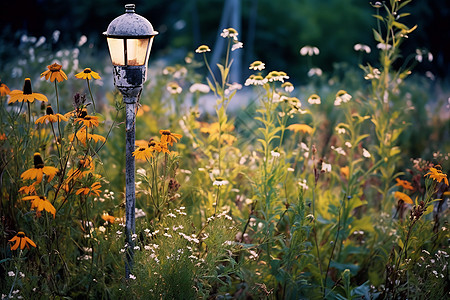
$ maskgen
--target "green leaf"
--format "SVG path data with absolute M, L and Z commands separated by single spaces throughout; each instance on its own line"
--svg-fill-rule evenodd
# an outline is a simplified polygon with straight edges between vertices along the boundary
M 208 86 L 209 86 L 211 90 L 212 90 L 215 94 L 216 90 L 214 86 L 208 77 L 206 78 L 207 80 Z
M 383 39 L 379 33 L 374 29 L 373 30 L 375 40 L 381 43 L 385 43 Z
M 383 17 L 379 15 L 371 15 L 377 19 L 381 20 L 379 21 L 384 21 Z
M 399 29 L 404 30 L 408 30 L 409 28 L 405 25 L 396 21 L 395 21 L 391 24 L 394 26 L 398 28 Z
M 402 240 L 400 239 L 399 238 L 398 243 L 399 246 L 402 250 L 404 248 L 404 244 Z

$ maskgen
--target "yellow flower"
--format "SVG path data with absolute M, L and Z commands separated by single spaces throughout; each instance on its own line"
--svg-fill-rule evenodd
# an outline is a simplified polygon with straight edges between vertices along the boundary
M 292 124 L 288 126 L 287 129 L 295 132 L 296 133 L 300 132 L 310 134 L 313 132 L 313 128 L 306 124 Z
M 31 82 L 30 78 L 26 78 L 24 84 L 23 89 L 22 91 L 18 90 L 14 90 L 9 93 L 10 98 L 7 104 L 13 103 L 17 101 L 20 102 L 24 102 L 26 101 L 33 104 L 34 100 L 38 100 L 43 102 L 47 102 L 48 100 L 46 96 L 42 94 L 38 93 L 33 93 L 32 90 Z
M 170 146 L 173 146 L 173 142 L 178 142 L 182 135 L 180 134 L 171 133 L 170 130 L 160 130 L 159 132 L 161 135 L 161 143 L 166 143 L 166 142 L 170 144 Z
M 99 121 L 97 116 L 92 116 L 88 115 L 86 111 L 84 109 L 80 114 L 75 120 L 75 122 L 79 122 L 88 127 L 96 127 L 99 125 Z
M 54 112 L 51 106 L 49 104 L 46 109 L 46 115 L 43 116 L 39 118 L 35 121 L 35 124 L 41 123 L 42 124 L 45 122 L 47 125 L 50 121 L 52 123 L 60 121 L 68 121 L 68 119 L 64 116 L 60 114 L 54 114 Z
M 110 215 L 106 213 L 102 215 L 101 218 L 107 222 L 108 222 L 112 224 L 115 222 L 115 217 Z
M 136 114 L 137 117 L 139 117 L 143 115 L 151 110 L 150 106 L 144 104 L 140 106 Z
M 83 127 L 79 129 L 76 133 L 77 134 L 71 134 L 69 135 L 69 139 L 72 143 L 76 135 L 77 140 L 78 140 L 84 144 L 82 145 L 86 145 L 86 140 L 94 140 L 94 142 L 99 142 L 97 141 L 105 142 L 106 140 L 106 138 L 100 135 L 96 134 L 94 134 L 86 133 L 86 126 L 83 126 Z
M 1 79 L 0 81 L 0 96 L 5 96 L 9 94 L 10 92 L 10 91 L 9 87 L 5 84 L 1 82 Z
M 206 45 L 202 45 L 198 47 L 195 51 L 197 53 L 202 53 L 211 51 L 209 47 Z
M 41 156 L 40 153 L 36 152 L 35 154 L 34 152 L 34 168 L 29 169 L 21 174 L 21 178 L 25 180 L 26 179 L 32 179 L 36 178 L 36 182 L 39 183 L 42 181 L 43 177 L 44 174 L 48 176 L 48 182 L 50 182 L 54 177 L 57 174 L 58 170 L 57 168 L 48 166 L 45 166 Z
M 138 147 L 138 149 L 136 149 L 133 153 L 133 157 L 134 155 L 135 159 L 142 160 L 147 160 L 154 156 L 152 155 L 151 150 L 152 149 L 145 147 Z
M 100 191 L 101 185 L 99 182 L 94 182 L 90 187 L 86 187 L 78 189 L 76 193 L 78 195 L 82 194 L 85 195 L 89 195 L 87 194 L 100 196 L 101 190 Z
M 169 154 L 170 154 L 170 152 L 167 145 L 169 143 L 167 142 L 158 142 L 151 140 L 148 145 L 150 150 L 152 151 L 163 152 Z
M 33 194 L 37 193 L 36 192 L 35 187 L 36 182 L 34 182 L 29 186 L 24 186 L 19 189 L 19 193 L 23 193 L 28 195 Z
M 348 179 L 349 177 L 349 167 L 347 166 L 343 167 L 341 167 L 340 170 L 341 175 L 346 178 Z
M 31 209 L 36 208 L 37 213 L 39 213 L 43 210 L 44 210 L 52 214 L 55 219 L 56 208 L 55 210 L 54 206 L 45 198 L 47 197 L 33 195 L 31 196 L 27 196 L 21 199 L 26 201 L 31 199 L 32 203 Z
M 444 181 L 444 182 L 448 187 L 449 183 L 447 178 L 447 174 L 443 174 L 441 170 L 439 170 L 436 168 L 430 167 L 429 171 L 428 173 L 424 175 L 424 177 L 427 176 L 432 179 L 435 180 L 440 183 L 443 179 Z M 440 168 L 440 166 L 439 165 L 435 166 Z
M 404 202 L 409 204 L 413 204 L 413 202 L 411 198 L 407 195 L 404 193 L 397 191 L 394 194 L 394 196 L 396 199 L 404 201 Z
M 55 80 L 55 79 L 59 82 L 61 82 L 68 79 L 67 76 L 61 68 L 62 68 L 62 66 L 56 63 L 51 64 L 53 65 L 49 65 L 47 66 L 48 70 L 44 71 L 40 76 L 41 78 L 45 76 L 45 80 L 51 79 L 49 80 L 52 82 L 56 81 Z
M 101 78 L 98 73 L 93 71 L 89 68 L 85 68 L 83 71 L 75 75 L 76 78 L 83 79 L 87 79 L 89 80 L 93 78 L 94 79 L 101 79 Z
M 11 250 L 17 250 L 19 247 L 20 245 L 20 249 L 23 250 L 25 247 L 26 245 L 27 249 L 30 249 L 29 245 L 36 247 L 36 245 L 30 238 L 26 237 L 25 233 L 21 231 L 19 232 L 18 232 L 16 236 L 15 236 L 8 242 L 14 242 L 14 245 L 11 245 Z
M 396 178 L 397 183 L 396 186 L 400 186 L 407 190 L 409 190 L 413 191 L 414 189 L 414 188 L 409 181 L 398 179 L 400 178 Z

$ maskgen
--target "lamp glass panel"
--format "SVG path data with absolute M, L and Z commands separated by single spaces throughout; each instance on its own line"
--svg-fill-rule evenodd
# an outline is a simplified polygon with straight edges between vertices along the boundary
M 127 46 L 127 65 L 134 66 L 138 66 L 146 64 L 147 60 L 148 47 L 149 45 L 150 38 L 146 38 L 142 39 L 128 39 L 126 40 Z
M 124 66 L 125 64 L 125 56 L 124 41 L 123 39 L 113 38 L 107 38 L 108 45 L 110 53 L 111 58 L 113 65 Z

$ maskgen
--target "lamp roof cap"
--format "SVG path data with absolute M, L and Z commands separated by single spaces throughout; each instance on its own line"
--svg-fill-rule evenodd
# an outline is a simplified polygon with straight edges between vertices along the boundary
M 154 36 L 158 34 L 154 29 L 151 23 L 145 18 L 135 13 L 135 4 L 125 4 L 125 14 L 122 15 L 114 19 L 109 25 L 106 32 L 102 33 L 108 37 L 117 38 L 146 38 Z

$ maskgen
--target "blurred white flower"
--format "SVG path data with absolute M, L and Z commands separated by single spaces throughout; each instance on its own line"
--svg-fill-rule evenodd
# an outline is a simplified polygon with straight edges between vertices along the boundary
M 371 53 L 371 49 L 368 45 L 360 44 L 359 43 L 354 45 L 354 49 L 355 51 L 366 52 L 367 54 Z
M 308 99 L 308 103 L 313 105 L 314 104 L 321 104 L 321 98 L 316 94 L 312 94 Z
M 300 49 L 300 53 L 302 56 L 306 56 L 306 55 L 310 56 L 317 55 L 320 53 L 319 49 L 317 47 L 309 46 L 305 46 Z
M 367 158 L 370 158 L 371 156 L 370 152 L 366 149 L 364 147 L 363 149 L 363 156 Z
M 301 178 L 300 181 L 298 183 L 302 189 L 307 190 L 309 188 L 307 184 L 307 180 L 305 179 L 302 180 Z
M 344 90 L 339 90 L 336 95 L 336 100 L 335 98 L 334 104 L 335 106 L 339 106 L 343 103 L 345 103 L 349 102 L 352 97 L 350 94 L 349 94 Z
M 308 77 L 312 77 L 316 75 L 320 77 L 323 73 L 321 69 L 319 68 L 311 68 L 308 72 L 308 74 L 307 72 Z
M 377 46 L 378 49 L 383 50 L 388 50 L 392 48 L 392 45 L 384 43 L 378 43 Z
M 323 162 L 322 161 L 322 166 L 321 171 L 324 172 L 331 172 L 332 167 L 331 164 L 330 164 Z
M 261 71 L 261 70 L 265 69 L 265 64 L 263 62 L 259 61 L 254 61 L 254 62 L 250 64 L 249 69 Z
M 271 156 L 274 157 L 280 157 L 280 153 L 277 151 L 272 150 L 271 152 Z
M 193 93 L 197 92 L 206 93 L 210 92 L 210 87 L 208 85 L 200 83 L 194 83 L 189 89 L 190 92 Z
M 38 40 L 35 45 L 35 47 L 39 47 L 45 43 L 46 39 L 44 36 L 41 36 Z
M 218 177 L 217 177 L 213 183 L 214 186 L 220 186 L 229 184 L 229 181 L 226 180 L 222 178 Z
M 241 42 L 236 42 L 238 43 L 234 43 L 232 46 L 231 51 L 234 51 L 238 49 L 243 48 L 243 43 Z
M 80 47 L 84 45 L 87 41 L 87 37 L 84 35 L 82 35 L 79 40 L 78 43 L 78 47 Z

